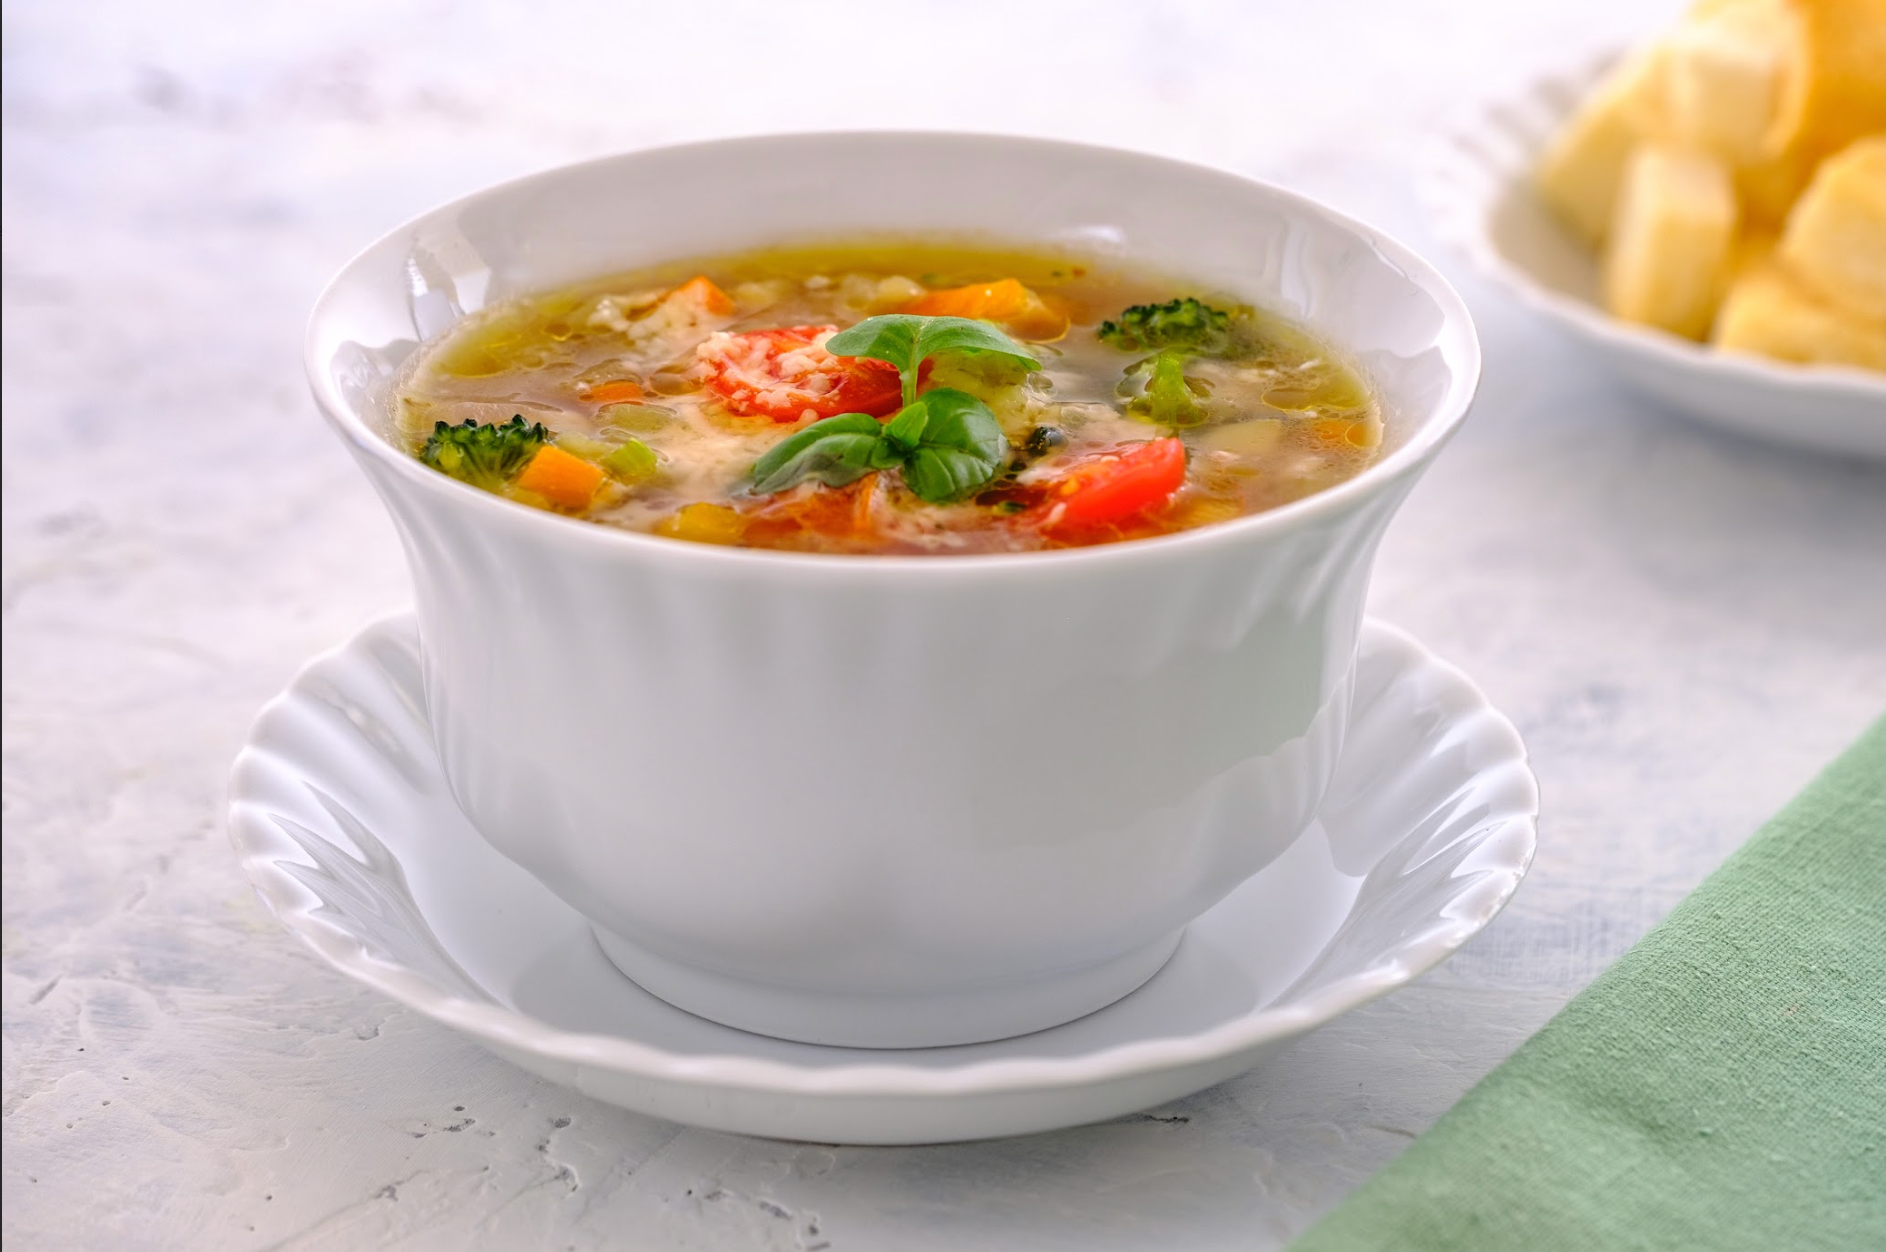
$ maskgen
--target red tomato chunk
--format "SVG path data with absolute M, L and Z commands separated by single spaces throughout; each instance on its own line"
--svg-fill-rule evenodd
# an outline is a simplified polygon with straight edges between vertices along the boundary
M 1046 498 L 1035 509 L 1041 525 L 1048 530 L 1077 530 L 1113 525 L 1165 503 L 1185 483 L 1186 451 L 1181 439 L 1168 437 L 1120 447 L 1086 458 L 1046 485 Z
M 794 422 L 806 417 L 823 418 L 853 412 L 885 417 L 900 407 L 901 385 L 897 368 L 874 359 L 835 357 L 822 346 L 822 340 L 837 330 L 833 325 L 792 327 L 712 336 L 696 351 L 703 382 L 731 411 L 746 416 L 764 416 L 779 422 Z

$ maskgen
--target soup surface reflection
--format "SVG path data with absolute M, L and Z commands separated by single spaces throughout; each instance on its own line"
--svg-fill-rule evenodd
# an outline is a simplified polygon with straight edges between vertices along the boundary
M 1375 459 L 1383 437 L 1380 410 L 1357 371 L 1300 328 L 1203 285 L 1053 254 L 907 243 L 758 252 L 622 275 L 501 303 L 471 317 L 421 353 L 395 398 L 396 439 L 434 469 L 525 504 L 616 527 L 704 543 L 831 553 L 945 555 L 1067 548 L 1163 535 L 1273 508 L 1350 478 Z

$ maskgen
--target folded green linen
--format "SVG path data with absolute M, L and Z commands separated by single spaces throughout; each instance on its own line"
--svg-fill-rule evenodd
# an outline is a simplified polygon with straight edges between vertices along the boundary
M 1668 1250 L 1788 1252 L 1886 1250 L 1886 723 L 1884 718 L 1626 954 L 1397 1158 L 1294 1244 L 1289 1252 L 1514 1252 Z

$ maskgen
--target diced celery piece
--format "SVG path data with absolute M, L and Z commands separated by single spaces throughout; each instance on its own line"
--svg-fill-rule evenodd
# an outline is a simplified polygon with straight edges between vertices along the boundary
M 646 444 L 639 440 L 631 439 L 599 459 L 602 468 L 622 482 L 637 482 L 653 476 L 657 469 L 658 459 L 656 453 Z

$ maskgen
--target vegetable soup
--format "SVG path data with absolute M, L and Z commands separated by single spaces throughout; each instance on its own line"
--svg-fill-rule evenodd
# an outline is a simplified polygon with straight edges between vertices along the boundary
M 1356 370 L 1300 328 L 1209 288 L 1089 259 L 916 242 L 760 252 L 625 275 L 501 303 L 472 317 L 420 354 L 396 397 L 397 436 L 426 464 L 487 491 L 597 523 L 703 543 L 831 553 L 937 555 L 1060 549 L 1168 534 L 1270 509 L 1350 478 L 1375 459 L 1383 437 L 1380 411 Z

